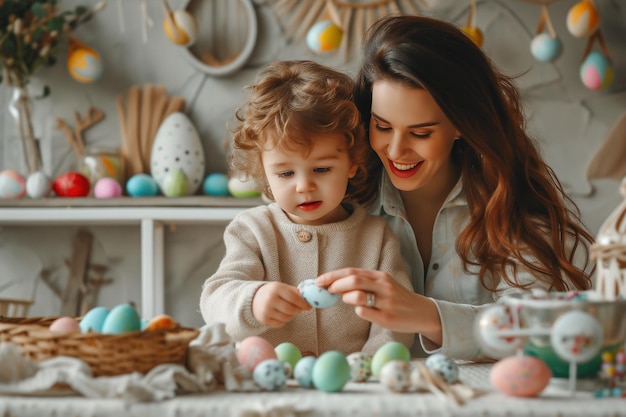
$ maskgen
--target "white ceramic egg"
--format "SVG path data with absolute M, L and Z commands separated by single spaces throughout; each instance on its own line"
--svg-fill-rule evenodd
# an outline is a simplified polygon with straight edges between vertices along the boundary
M 356 382 L 365 382 L 371 375 L 371 369 L 372 357 L 368 355 L 363 352 L 353 352 L 346 357 L 350 366 L 351 377 L 351 381 Z
M 381 369 L 379 377 L 379 381 L 390 390 L 396 392 L 404 392 L 410 390 L 412 385 L 411 380 L 411 368 L 409 363 L 401 360 L 393 360 L 386 363 Z
M 45 173 L 41 171 L 37 171 L 29 175 L 26 182 L 26 192 L 29 197 L 34 199 L 41 198 L 47 196 L 50 192 L 52 188 L 52 181 Z
M 195 193 L 203 183 L 205 172 L 205 160 L 203 147 L 198 133 L 193 123 L 184 113 L 176 112 L 170 115 L 163 121 L 156 134 L 151 153 L 151 174 L 163 192 L 165 180 L 169 173 L 182 170 L 188 179 L 187 196 Z

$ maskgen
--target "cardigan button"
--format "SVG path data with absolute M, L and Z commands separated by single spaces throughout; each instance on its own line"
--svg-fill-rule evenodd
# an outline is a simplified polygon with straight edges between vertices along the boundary
M 312 239 L 312 235 L 311 232 L 304 230 L 302 230 L 297 233 L 297 236 L 300 241 L 305 243 L 310 241 Z
M 435 270 L 435 271 L 439 269 L 439 265 L 438 263 L 434 263 L 433 266 L 433 270 Z

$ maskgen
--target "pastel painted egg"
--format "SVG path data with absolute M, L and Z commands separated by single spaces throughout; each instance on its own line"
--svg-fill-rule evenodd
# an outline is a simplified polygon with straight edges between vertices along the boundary
M 582 0 L 570 8 L 566 20 L 568 31 L 575 37 L 586 37 L 591 35 L 597 30 L 599 23 L 599 15 L 592 1 L 588 0 Z
M 84 333 L 91 331 L 101 333 L 103 326 L 105 320 L 110 311 L 110 310 L 105 307 L 101 306 L 96 306 L 88 311 L 82 318 L 79 323 L 80 330 Z
M 267 359 L 258 364 L 253 371 L 253 381 L 259 386 L 262 391 L 279 391 L 285 386 L 288 379 L 289 369 L 289 365 L 277 359 Z
M 18 199 L 23 197 L 26 193 L 26 189 L 24 177 L 16 171 L 8 170 L 0 172 L 0 198 L 7 199 Z
M 67 67 L 70 74 L 75 80 L 84 83 L 89 83 L 93 82 L 101 77 L 103 72 L 103 66 L 101 58 L 98 52 L 73 37 L 70 37 L 68 47 Z
M 258 197 L 262 194 L 258 190 L 257 186 L 254 180 L 250 179 L 242 179 L 235 177 L 231 177 L 228 181 L 228 189 L 231 195 L 237 198 L 253 198 Z
M 599 353 L 603 343 L 603 328 L 595 317 L 586 312 L 575 310 L 571 310 L 559 316 L 552 325 L 550 336 L 550 341 L 553 348 L 557 355 L 566 361 L 574 363 L 584 363 L 590 360 Z
M 165 18 L 163 22 L 163 28 L 167 38 L 175 44 L 188 47 L 194 43 L 197 37 L 198 32 L 197 23 L 194 17 L 189 13 L 184 10 L 177 10 L 171 13 L 171 19 Z
M 274 350 L 275 350 L 277 359 L 278 359 L 290 365 L 289 371 L 290 369 L 289 375 L 291 375 L 291 372 L 295 367 L 297 363 L 302 357 L 301 353 L 297 346 L 292 343 L 288 342 L 283 342 L 276 346 Z
M 230 195 L 228 184 L 229 179 L 225 174 L 219 173 L 212 173 L 207 176 L 204 181 L 203 188 L 205 194 L 213 196 L 226 196 Z
M 49 327 L 49 331 L 56 333 L 69 333 L 80 332 L 80 329 L 78 321 L 72 317 L 63 316 L 58 318 L 51 323 Z
M 432 372 L 438 372 L 444 379 L 448 384 L 453 383 L 459 381 L 459 369 L 457 364 L 453 360 L 449 358 L 445 355 L 441 353 L 436 353 L 429 356 L 425 361 L 425 366 Z
M 70 171 L 60 175 L 53 181 L 53 189 L 57 196 L 62 197 L 83 197 L 88 196 L 91 190 L 91 185 L 88 179 L 81 173 Z
M 307 388 L 313 388 L 313 380 L 312 378 L 313 368 L 316 361 L 316 357 L 312 356 L 305 356 L 300 359 L 296 364 L 293 373 L 294 377 L 298 383 L 300 387 Z
M 130 332 L 139 331 L 141 328 L 141 319 L 135 308 L 129 304 L 120 304 L 111 309 L 104 322 L 102 328 L 102 333 L 109 334 L 120 334 Z
M 237 349 L 237 356 L 239 363 L 245 366 L 252 372 L 258 364 L 265 360 L 272 359 L 277 359 L 276 353 L 272 344 L 262 337 L 256 336 L 249 336 L 241 341 Z
M 142 324 L 142 329 L 149 330 L 170 329 L 177 328 L 178 324 L 172 317 L 166 314 L 162 314 L 156 316 L 150 320 L 148 322 L 144 327 Z
M 365 382 L 371 375 L 371 369 L 372 357 L 362 352 L 353 352 L 346 357 L 350 366 L 351 372 L 351 381 L 356 382 Z
M 338 49 L 341 43 L 344 31 L 330 20 L 324 20 L 316 23 L 310 28 L 307 34 L 306 41 L 309 48 L 314 52 L 320 54 L 326 53 Z
M 312 379 L 314 385 L 318 390 L 326 392 L 337 392 L 341 391 L 350 379 L 350 367 L 346 357 L 342 352 L 332 350 L 325 352 L 318 357 L 313 367 Z
M 593 51 L 587 56 L 580 69 L 580 76 L 583 83 L 588 89 L 596 91 L 601 90 L 606 90 L 612 83 L 614 75 L 613 65 L 609 59 L 599 51 Z
M 315 279 L 307 279 L 299 283 L 298 287 L 300 294 L 307 302 L 310 306 L 317 308 L 324 308 L 332 306 L 340 299 L 340 294 L 333 294 L 323 287 L 318 287 L 315 283 Z
M 166 196 L 164 183 L 169 174 L 182 170 L 187 178 L 188 184 L 185 194 L 192 195 L 199 189 L 203 182 L 205 175 L 205 160 L 203 147 L 198 133 L 194 125 L 188 117 L 182 112 L 176 112 L 169 115 L 161 124 L 155 136 L 151 152 L 150 173 Z
M 98 180 L 95 185 L 93 190 L 95 198 L 111 198 L 118 197 L 122 195 L 122 188 L 120 184 L 114 178 L 105 177 Z
M 552 375 L 550 369 L 544 362 L 537 358 L 532 356 L 521 356 L 515 355 L 502 359 L 494 364 L 490 372 L 490 381 L 492 386 L 498 391 L 510 396 L 517 397 L 536 397 L 544 390 L 550 381 Z
M 382 384 L 390 390 L 396 392 L 403 392 L 408 391 L 411 387 L 411 368 L 409 363 L 401 360 L 393 360 L 387 363 L 381 368 L 379 379 L 380 383 Z
M 561 55 L 562 49 L 562 41 L 557 37 L 553 38 L 549 33 L 542 33 L 535 36 L 531 42 L 531 53 L 535 59 L 540 62 L 550 62 L 556 60 Z
M 519 345 L 519 339 L 515 337 L 502 337 L 499 332 L 513 329 L 513 318 L 509 307 L 502 304 L 495 304 L 482 311 L 479 315 L 476 321 L 476 327 L 477 337 L 483 350 L 490 356 L 497 358 L 502 358 L 514 353 Z
M 177 169 L 165 175 L 161 188 L 163 193 L 163 194 L 169 197 L 178 197 L 186 195 L 189 184 L 188 177 L 182 169 Z
M 478 27 L 472 26 L 465 26 L 461 29 L 465 34 L 467 36 L 479 47 L 483 47 L 482 46 L 484 40 L 484 37 L 482 32 Z
M 30 198 L 36 199 L 44 197 L 48 195 L 52 189 L 52 182 L 48 176 L 42 171 L 38 171 L 29 175 L 26 182 L 26 192 Z
M 155 196 L 158 194 L 159 188 L 157 183 L 152 176 L 144 173 L 134 174 L 127 182 L 126 185 L 126 190 L 129 195 L 133 197 Z
M 409 364 L 411 358 L 409 349 L 403 344 L 399 342 L 387 342 L 376 351 L 372 358 L 372 362 L 371 366 L 372 370 L 372 376 L 379 377 L 382 367 L 388 362 L 395 360 L 401 360 Z

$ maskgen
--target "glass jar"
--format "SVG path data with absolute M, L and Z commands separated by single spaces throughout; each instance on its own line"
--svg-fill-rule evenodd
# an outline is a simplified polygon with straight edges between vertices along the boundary
M 108 149 L 100 149 L 94 148 L 87 150 L 81 162 L 80 172 L 84 174 L 90 181 L 92 188 L 98 180 L 105 177 L 109 177 L 117 180 L 122 187 L 124 187 L 124 176 L 121 156 L 118 150 Z

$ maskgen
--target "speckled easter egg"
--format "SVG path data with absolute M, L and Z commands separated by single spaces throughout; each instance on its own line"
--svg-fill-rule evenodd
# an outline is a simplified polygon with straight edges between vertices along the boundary
M 448 383 L 453 383 L 459 380 L 459 369 L 457 364 L 452 359 L 441 353 L 436 353 L 429 356 L 425 361 L 425 366 L 432 372 L 438 372 L 444 379 Z
M 187 195 L 193 195 L 202 184 L 205 174 L 205 161 L 204 152 L 200 138 L 194 125 L 188 117 L 182 112 L 176 112 L 169 115 L 161 124 L 155 136 L 151 154 L 151 174 L 164 193 L 164 182 L 170 173 L 182 170 L 188 179 Z
M 99 198 L 111 198 L 118 197 L 122 195 L 122 188 L 120 184 L 114 178 L 105 177 L 98 180 L 94 186 L 94 197 Z
M 259 363 L 268 359 L 277 359 L 276 353 L 274 347 L 264 338 L 257 336 L 249 336 L 241 341 L 237 349 L 237 356 L 239 363 L 245 366 L 252 372 Z
M 540 62 L 550 62 L 556 60 L 561 55 L 562 49 L 562 45 L 561 40 L 557 37 L 553 38 L 549 33 L 542 33 L 535 36 L 531 42 L 531 46 L 530 47 L 531 53 L 535 59 Z
M 337 49 L 340 45 L 343 37 L 343 33 L 342 29 L 330 20 L 323 20 L 314 24 L 308 31 L 306 39 L 307 46 L 314 52 L 318 54 L 323 54 Z
M 384 365 L 380 371 L 379 380 L 381 384 L 390 390 L 396 392 L 401 392 L 408 391 L 411 387 L 411 368 L 409 363 L 401 360 L 392 360 Z
M 490 372 L 490 382 L 495 389 L 507 395 L 515 397 L 536 397 L 543 391 L 550 381 L 551 376 L 551 372 L 549 368 L 544 362 L 537 358 L 530 356 L 520 356 L 516 355 L 502 359 L 494 364 Z
M 613 66 L 609 59 L 599 51 L 593 51 L 585 59 L 580 69 L 580 76 L 583 83 L 588 89 L 597 91 L 600 90 L 606 90 L 612 83 L 614 75 Z
M 593 2 L 588 0 L 582 0 L 571 7 L 567 15 L 566 21 L 568 30 L 574 37 L 586 37 L 591 35 L 597 30 L 599 23 L 599 15 Z
M 383 366 L 388 362 L 395 360 L 401 360 L 407 363 L 410 363 L 410 351 L 405 345 L 399 342 L 387 342 L 376 351 L 372 358 L 372 362 L 371 367 L 373 376 L 378 377 Z
M 367 380 L 372 374 L 371 369 L 372 357 L 368 355 L 363 352 L 353 352 L 348 355 L 347 358 L 351 371 L 351 381 L 356 382 L 363 382 Z
M 346 357 L 342 352 L 331 350 L 320 355 L 315 362 L 312 375 L 313 383 L 318 390 L 328 392 L 337 392 L 341 391 L 350 379 L 350 367 Z
M 0 173 L 0 198 L 7 199 L 18 199 L 23 197 L 26 193 L 25 181 L 22 175 L 15 171 L 9 170 L 5 170 Z
M 262 391 L 279 391 L 285 386 L 288 379 L 289 365 L 277 359 L 267 359 L 258 364 L 253 371 L 253 379 Z
M 44 197 L 48 195 L 52 189 L 52 182 L 48 176 L 42 171 L 37 171 L 29 175 L 26 182 L 26 192 L 30 198 L 36 199 Z
M 300 386 L 304 388 L 313 388 L 313 383 L 312 374 L 314 365 L 316 361 L 316 357 L 312 356 L 305 356 L 300 359 L 296 364 L 293 373 L 294 377 Z
M 134 174 L 131 178 L 129 178 L 126 184 L 126 190 L 129 195 L 133 197 L 157 196 L 159 189 L 158 185 L 152 176 L 144 173 Z
M 315 279 L 307 279 L 299 283 L 298 288 L 300 294 L 307 302 L 310 306 L 317 308 L 325 308 L 335 305 L 340 298 L 340 294 L 333 294 L 323 287 L 318 287 L 315 283 Z

